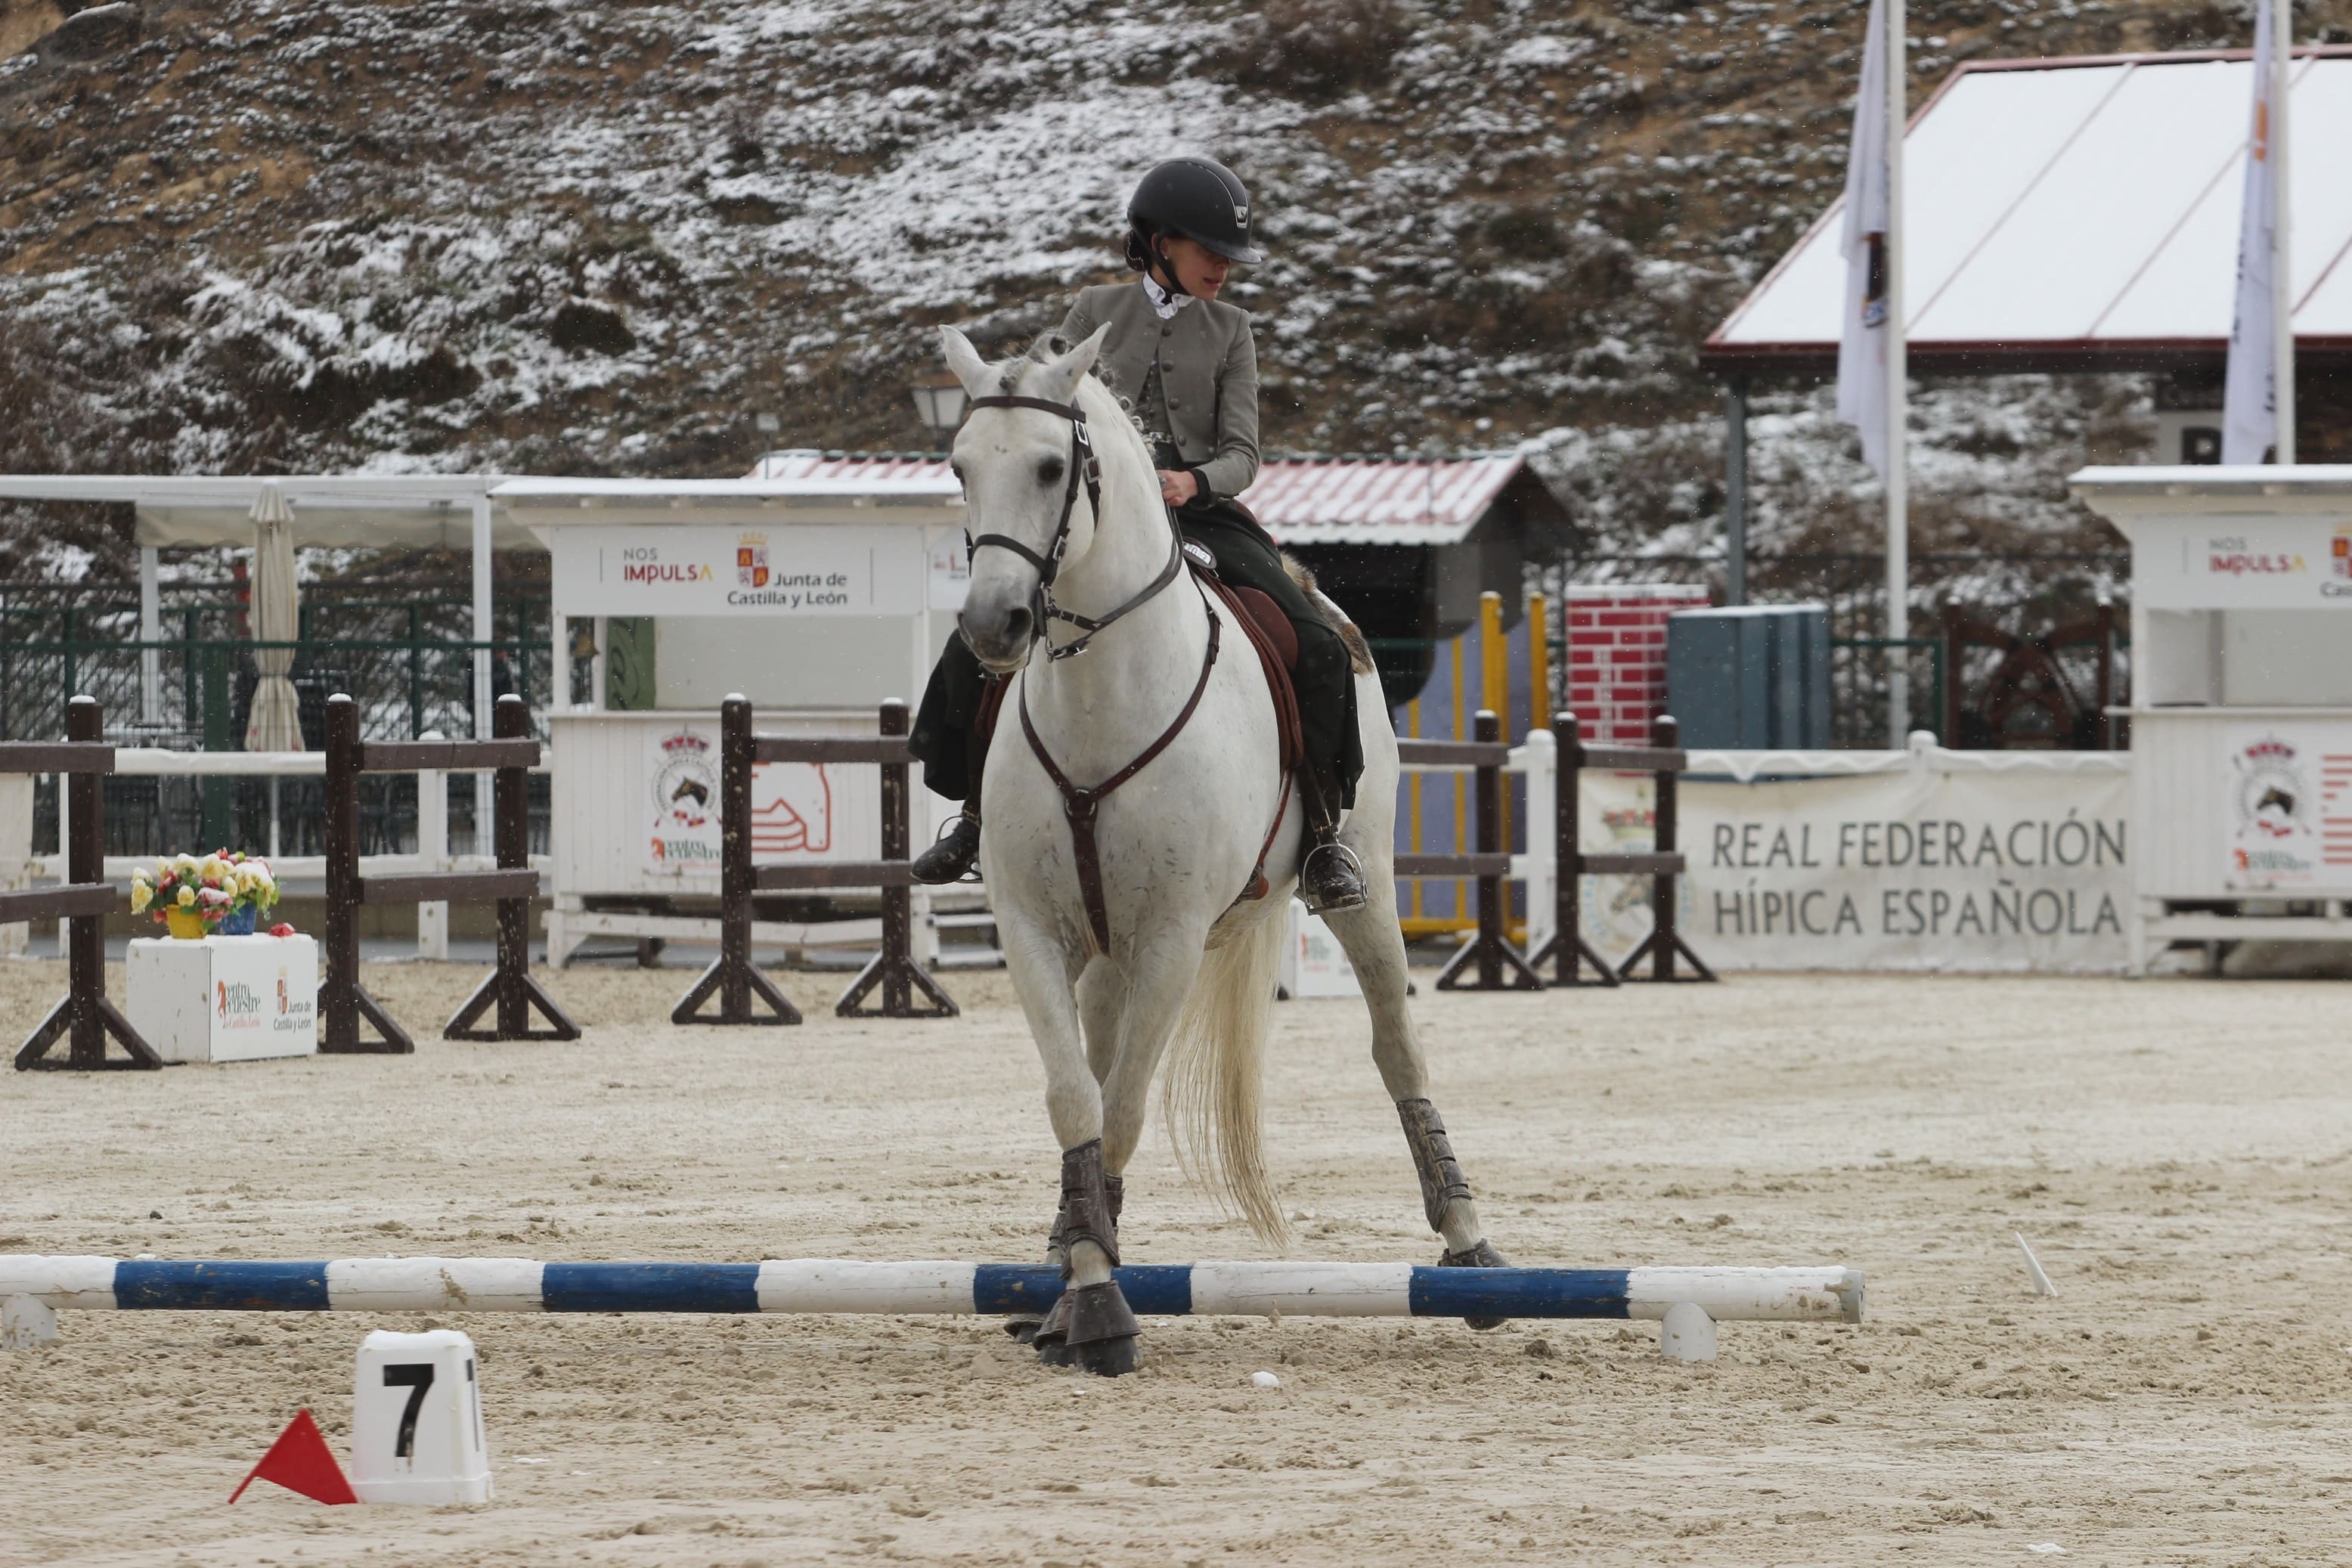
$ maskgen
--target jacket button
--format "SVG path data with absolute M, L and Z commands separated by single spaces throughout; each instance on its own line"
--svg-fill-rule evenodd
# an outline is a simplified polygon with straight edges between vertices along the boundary
M 1164 325 L 1161 329 L 1161 335 L 1164 337 L 1172 336 L 1172 326 L 1169 325 Z
M 1171 396 L 1167 399 L 1168 405 L 1171 410 L 1180 406 L 1179 399 Z

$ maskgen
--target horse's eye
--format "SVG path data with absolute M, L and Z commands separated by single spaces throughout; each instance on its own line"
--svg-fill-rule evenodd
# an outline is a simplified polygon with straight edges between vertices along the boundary
M 1049 485 L 1059 482 L 1066 472 L 1066 459 L 1058 456 L 1042 460 L 1037 467 L 1041 482 Z

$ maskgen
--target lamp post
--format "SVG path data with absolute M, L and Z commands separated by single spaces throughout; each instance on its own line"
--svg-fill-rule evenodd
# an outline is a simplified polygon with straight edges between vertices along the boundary
M 914 383 L 910 389 L 919 420 L 933 436 L 937 446 L 944 448 L 963 418 L 969 397 L 962 385 L 951 377 Z

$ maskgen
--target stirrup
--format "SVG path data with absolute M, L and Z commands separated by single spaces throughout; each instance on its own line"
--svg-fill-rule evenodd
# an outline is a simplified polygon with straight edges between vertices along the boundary
M 1316 844 L 1309 850 L 1301 866 L 1299 883 L 1301 898 L 1310 912 L 1318 915 L 1345 912 L 1364 908 L 1370 900 L 1360 860 L 1349 847 L 1335 837 L 1328 842 Z M 1310 892 L 1307 873 L 1318 858 L 1327 855 L 1339 856 L 1356 883 L 1353 898 L 1320 899 Z

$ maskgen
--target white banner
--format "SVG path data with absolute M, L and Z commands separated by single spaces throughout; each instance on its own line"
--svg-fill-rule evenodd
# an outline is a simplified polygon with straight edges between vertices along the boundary
M 1678 924 L 1701 957 L 1715 968 L 2109 973 L 2125 969 L 2132 886 L 2126 851 L 2130 794 L 2127 759 L 2103 755 L 2026 757 L 1920 751 L 1882 771 L 1754 783 L 1685 778 L 1680 791 L 1680 838 L 1690 873 L 1678 881 Z M 1581 841 L 1589 854 L 1645 849 L 1652 844 L 1652 790 L 1648 776 L 1586 773 L 1580 785 Z M 1622 959 L 1651 928 L 1648 878 L 1585 877 L 1580 913 L 1585 934 L 1607 956 Z
M 765 616 L 797 619 L 815 616 L 912 615 L 924 608 L 929 570 L 921 530 L 908 526 L 845 527 L 800 526 L 752 529 L 727 526 L 572 526 L 550 529 L 553 603 L 566 616 Z
M 2141 607 L 2154 609 L 2326 608 L 2352 610 L 2352 506 L 2337 516 L 2247 516 L 2189 521 L 2173 530 L 2143 531 L 2134 550 L 2134 591 Z

